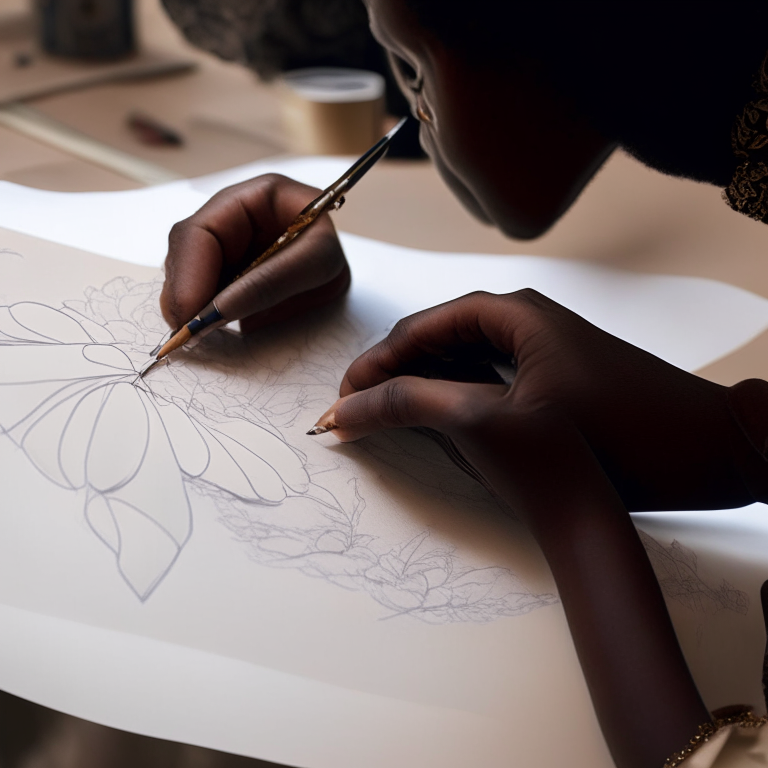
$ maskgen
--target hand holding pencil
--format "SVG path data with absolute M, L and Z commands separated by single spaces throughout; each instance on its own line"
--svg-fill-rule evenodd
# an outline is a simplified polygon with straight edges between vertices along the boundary
M 166 320 L 172 328 L 178 328 L 188 321 L 220 291 L 222 284 L 259 255 L 284 233 L 299 211 L 319 194 L 320 190 L 271 173 L 222 190 L 193 215 L 175 225 L 169 236 L 169 249 L 165 264 L 166 277 L 161 296 L 161 309 Z M 252 330 L 270 323 L 283 320 L 329 302 L 346 292 L 350 280 L 349 269 L 330 217 L 326 214 L 292 244 L 241 280 L 236 294 L 226 309 L 227 320 L 240 320 L 244 330 Z
M 260 250 L 251 250 L 252 238 L 242 236 L 250 229 L 251 235 L 263 231 L 263 226 L 253 221 L 250 207 L 243 200 L 235 198 L 235 208 L 229 207 L 229 216 L 224 216 L 214 230 L 210 222 L 216 223 L 215 209 L 207 221 L 195 222 L 193 217 L 178 225 L 187 236 L 181 235 L 180 251 L 183 255 L 189 247 L 195 258 L 205 252 L 205 245 L 211 246 L 210 239 L 214 240 L 214 255 L 219 252 L 213 263 L 218 266 L 217 292 L 196 314 L 177 328 L 168 341 L 155 351 L 139 373 L 141 378 L 167 355 L 182 346 L 196 334 L 230 321 L 246 317 L 252 309 L 252 294 L 254 285 L 262 284 L 264 279 L 261 274 L 274 257 L 280 255 L 311 227 L 327 217 L 327 213 L 341 207 L 347 194 L 388 151 L 391 141 L 408 119 L 403 117 L 393 128 L 350 166 L 344 174 L 312 199 L 294 215 L 281 234 Z M 240 256 L 239 260 L 222 269 L 223 261 L 220 255 L 232 250 Z M 166 297 L 160 300 L 175 320 L 175 301 Z M 298 269 L 296 281 L 302 288 L 306 282 L 301 280 L 302 269 Z M 277 209 L 275 198 L 271 198 L 271 212 L 274 216 Z M 294 287 L 286 298 L 298 296 L 301 292 Z M 211 265 L 202 262 L 198 265 L 204 270 Z M 188 240 L 190 235 L 197 235 L 198 242 Z M 297 309 L 306 308 L 306 304 L 299 302 Z M 261 178 L 280 179 L 276 175 Z M 173 230 L 170 239 L 173 244 L 174 235 Z

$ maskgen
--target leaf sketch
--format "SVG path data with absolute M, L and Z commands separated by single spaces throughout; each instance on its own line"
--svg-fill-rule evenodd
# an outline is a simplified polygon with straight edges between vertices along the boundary
M 233 374 L 245 344 L 237 335 L 221 333 L 215 344 L 201 342 L 183 359 L 159 368 L 143 381 L 136 374 L 167 329 L 158 311 L 159 280 L 143 283 L 119 276 L 100 288 L 87 288 L 83 300 L 66 301 L 59 308 L 27 300 L 0 307 L 0 433 L 11 439 L 49 482 L 82 495 L 85 518 L 93 533 L 113 552 L 120 575 L 140 600 L 147 601 L 171 570 L 193 533 L 195 497 L 212 499 L 222 521 L 255 561 L 270 567 L 292 568 L 350 590 L 364 591 L 387 610 L 387 617 L 407 615 L 429 622 L 487 622 L 505 616 L 518 616 L 557 601 L 552 594 L 535 594 L 507 568 L 469 568 L 452 549 L 431 544 L 429 530 L 394 545 L 366 530 L 366 504 L 353 475 L 339 483 L 340 463 L 311 461 L 286 436 L 305 412 L 320 413 L 337 385 L 338 377 L 366 340 L 350 345 L 349 328 L 284 348 L 282 363 L 250 361 L 259 375 L 248 377 Z
M 698 559 L 696 553 L 674 540 L 667 547 L 646 533 L 639 530 L 639 534 L 661 586 L 664 595 L 670 599 L 680 603 L 690 610 L 711 615 L 724 610 L 732 611 L 743 615 L 747 613 L 749 608 L 749 596 L 724 580 L 717 586 L 711 586 L 704 581 L 698 571 Z

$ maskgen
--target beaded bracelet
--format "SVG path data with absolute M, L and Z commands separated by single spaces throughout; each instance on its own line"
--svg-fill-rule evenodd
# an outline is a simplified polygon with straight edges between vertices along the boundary
M 707 742 L 716 733 L 725 727 L 733 725 L 743 728 L 758 728 L 764 726 L 768 720 L 768 716 L 758 717 L 749 709 L 724 718 L 716 718 L 699 726 L 696 733 L 682 750 L 673 754 L 664 764 L 662 768 L 676 768 Z

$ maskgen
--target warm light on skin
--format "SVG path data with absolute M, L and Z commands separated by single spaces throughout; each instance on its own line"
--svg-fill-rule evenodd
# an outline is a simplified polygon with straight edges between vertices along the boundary
M 471 212 L 513 238 L 533 238 L 544 232 L 565 212 L 616 146 L 597 132 L 560 97 L 522 69 L 467 61 L 457 52 L 448 50 L 431 34 L 420 27 L 404 0 L 367 0 L 372 32 L 393 59 L 396 76 L 416 115 L 417 97 L 403 70 L 411 71 L 419 88 L 419 103 L 433 119 L 421 123 L 421 142 L 450 188 Z

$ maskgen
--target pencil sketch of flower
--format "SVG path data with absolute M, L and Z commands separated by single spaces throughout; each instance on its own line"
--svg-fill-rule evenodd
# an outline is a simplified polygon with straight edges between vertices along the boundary
M 664 545 L 642 530 L 637 530 L 648 555 L 664 594 L 667 598 L 683 605 L 691 611 L 712 615 L 724 610 L 728 610 L 744 615 L 749 611 L 749 597 L 747 593 L 736 588 L 723 578 L 719 585 L 707 584 L 699 573 L 698 559 L 696 553 L 674 540 L 668 545 Z
M 303 435 L 305 414 L 322 412 L 336 391 L 339 375 L 368 341 L 353 324 L 331 323 L 316 333 L 283 337 L 269 356 L 261 348 L 252 356 L 246 339 L 223 333 L 142 380 L 136 374 L 167 330 L 158 309 L 159 280 L 143 283 L 120 277 L 56 308 L 41 303 L 20 302 L 0 307 L 0 434 L 9 437 L 47 480 L 82 496 L 85 521 L 115 557 L 119 574 L 142 602 L 165 580 L 192 535 L 196 503 L 205 500 L 255 563 L 275 568 L 291 568 L 346 589 L 365 592 L 387 611 L 387 617 L 406 616 L 432 623 L 481 622 L 521 615 L 557 601 L 555 595 L 534 593 L 506 567 L 468 567 L 452 548 L 431 543 L 429 530 L 398 543 L 380 534 L 375 515 L 365 515 L 366 502 L 359 491 L 355 464 L 313 444 L 312 460 L 285 436 Z M 487 504 L 484 490 L 455 480 L 457 474 L 441 454 L 428 460 L 393 437 L 365 448 L 378 467 L 391 467 L 450 505 Z M 243 375 L 239 358 L 246 360 L 248 375 Z
M 93 531 L 115 554 L 121 575 L 140 599 L 145 601 L 166 575 L 191 535 L 193 522 L 185 480 L 196 479 L 225 489 L 235 497 L 264 504 L 280 504 L 288 493 L 307 492 L 309 479 L 300 456 L 264 426 L 219 412 L 215 420 L 201 408 L 191 408 L 184 399 L 152 389 L 136 375 L 139 366 L 164 329 L 156 312 L 149 308 L 147 297 L 157 292 L 152 284 L 129 284 L 122 280 L 89 297 L 103 322 L 99 324 L 72 306 L 57 309 L 27 301 L 0 308 L 0 431 L 16 443 L 44 476 L 59 486 L 84 493 L 86 518 Z

